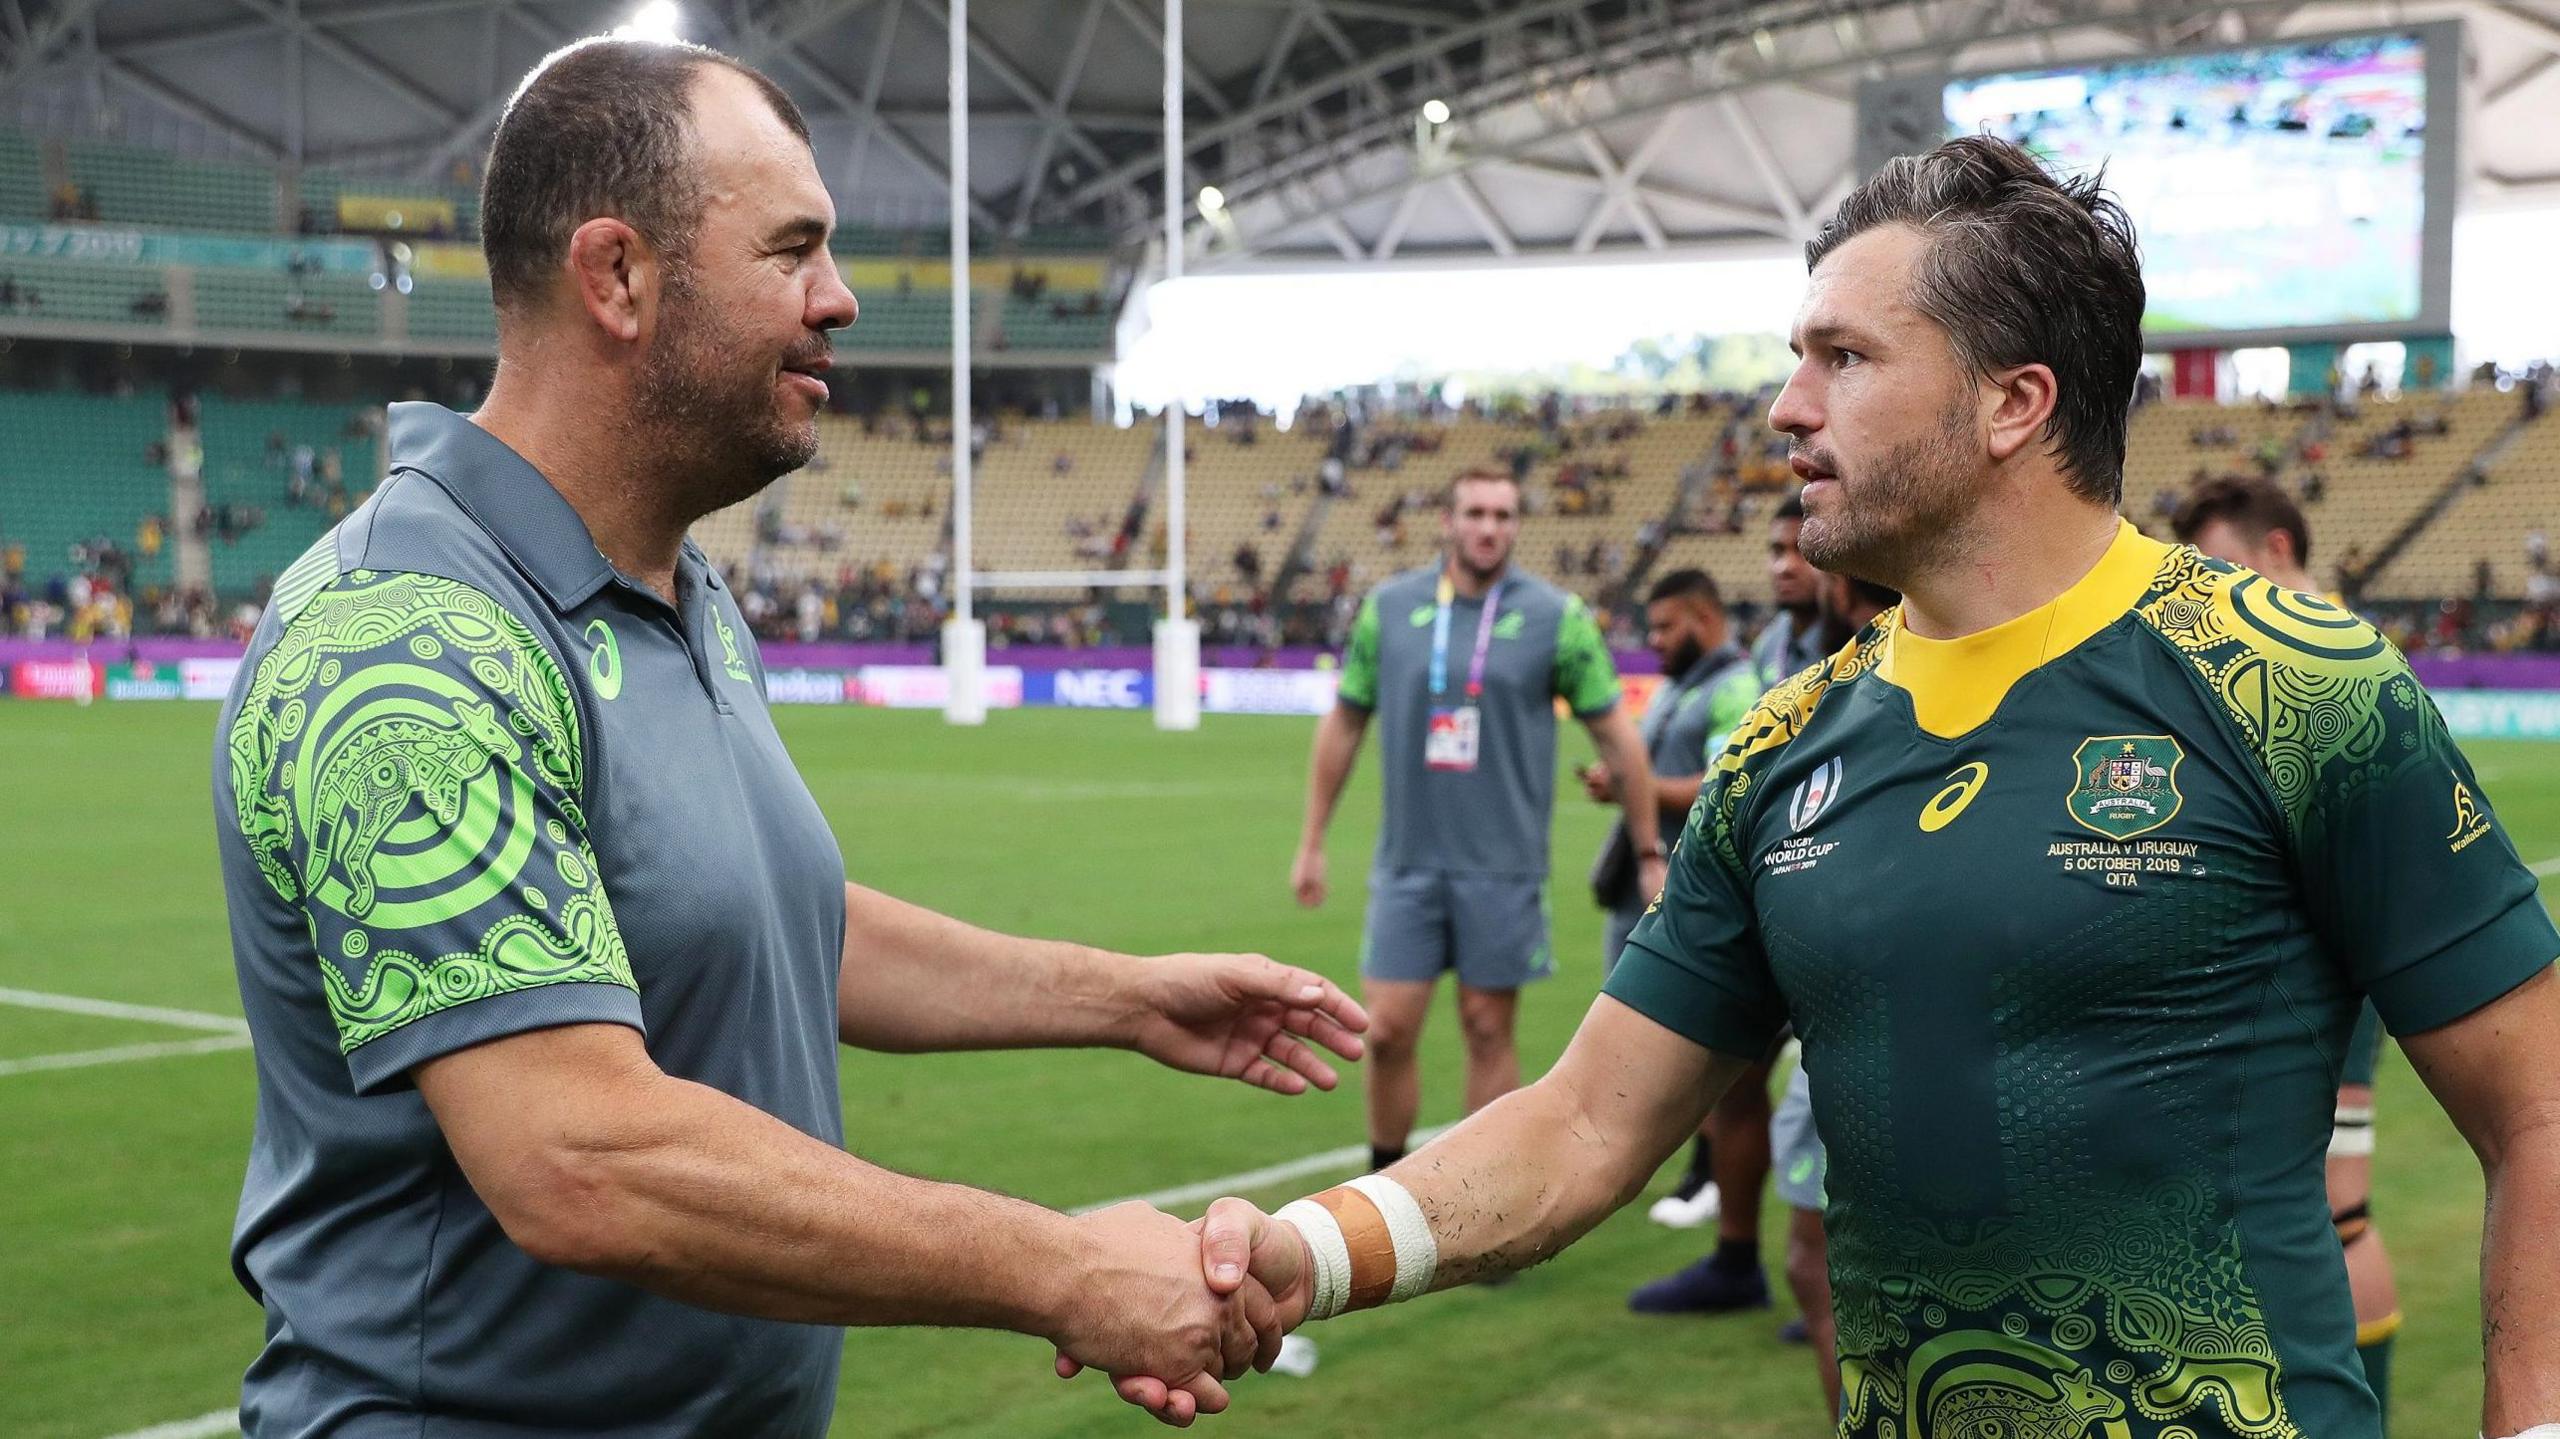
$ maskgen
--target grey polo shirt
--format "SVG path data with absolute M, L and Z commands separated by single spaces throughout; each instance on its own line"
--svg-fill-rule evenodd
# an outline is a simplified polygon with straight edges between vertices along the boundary
M 1775 611 L 1755 641 L 1753 656 L 1760 669 L 1763 687 L 1772 687 L 1825 659 L 1819 616 L 1799 629 L 1791 611 L 1781 608 Z
M 375 495 L 280 577 L 221 719 L 213 774 L 218 841 L 240 988 L 256 1048 L 259 1111 L 231 1255 L 240 1280 L 265 1308 L 267 1341 L 244 1381 L 243 1423 L 256 1436 L 812 1435 L 827 1428 L 842 1341 L 839 1330 L 726 1316 L 534 1261 L 509 1241 L 464 1177 L 409 1075 L 422 1062 L 501 1036 L 577 1022 L 631 1025 L 664 1071 L 729 1093 L 830 1144 L 842 1144 L 835 999 L 844 925 L 843 857 L 768 718 L 760 659 L 730 594 L 690 542 L 678 560 L 676 605 L 614 571 L 560 493 L 502 442 L 439 406 L 392 406 L 389 474 Z
M 1684 673 L 1666 678 L 1647 707 L 1640 727 L 1654 775 L 1662 779 L 1684 779 L 1702 775 L 1724 739 L 1747 715 L 1763 691 L 1757 663 L 1739 646 L 1729 643 L 1695 661 Z M 1652 898 L 1639 892 L 1630 875 L 1610 907 L 1630 927 Z M 1620 818 L 1602 852 L 1619 843 L 1625 820 Z M 1665 836 L 1676 834 L 1678 821 L 1667 818 L 1660 821 Z
M 1556 700 L 1586 721 L 1608 713 L 1619 702 L 1619 680 L 1600 629 L 1581 599 L 1514 569 L 1502 587 L 1487 652 L 1479 763 L 1470 771 L 1433 770 L 1424 761 L 1431 710 L 1466 704 L 1464 688 L 1484 605 L 1462 596 L 1453 600 L 1441 693 L 1432 693 L 1430 664 L 1441 568 L 1436 565 L 1393 576 L 1365 597 L 1344 656 L 1339 699 L 1378 718 L 1385 808 L 1376 867 L 1543 878 L 1550 867 L 1549 824 L 1556 775 Z

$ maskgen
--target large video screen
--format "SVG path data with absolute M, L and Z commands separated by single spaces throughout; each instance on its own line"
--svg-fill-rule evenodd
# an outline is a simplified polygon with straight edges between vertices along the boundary
M 2458 44 L 2449 30 L 2426 29 L 2269 44 L 2245 49 L 1958 78 L 1943 89 L 1948 134 L 1992 133 L 2019 141 L 2062 170 L 2087 173 L 2100 167 L 2136 222 L 2150 300 L 2144 329 L 2158 343 L 2239 333 L 2277 338 L 2441 327 L 2449 262 L 2450 215 L 2430 215 L 2430 200 L 2449 206 L 2450 183 L 2431 184 L 2431 160 L 2450 174 L 2450 158 L 2427 150 L 2452 138 L 2431 126 L 2429 42 Z

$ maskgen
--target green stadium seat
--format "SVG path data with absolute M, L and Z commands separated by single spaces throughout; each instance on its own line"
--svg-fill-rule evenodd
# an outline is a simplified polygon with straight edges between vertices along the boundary
M 0 221 L 40 222 L 46 217 L 47 209 L 40 150 L 29 137 L 15 130 L 0 129 Z
M 490 288 L 487 284 L 456 281 L 418 281 L 408 298 L 407 333 L 411 338 L 425 340 L 495 341 L 495 318 Z
M 143 517 L 168 510 L 170 481 L 148 452 L 166 432 L 166 400 L 150 395 L 115 397 L 69 393 L 0 391 L 0 430 L 9 440 L 0 450 L 0 543 L 23 545 L 29 588 L 40 591 L 51 576 L 71 573 L 69 553 L 73 544 L 102 535 L 137 556 L 136 588 L 168 582 L 171 548 L 150 561 L 139 560 L 136 536 Z
M 291 452 L 297 445 L 309 445 L 318 456 L 337 449 L 350 506 L 379 483 L 383 471 L 378 442 L 371 433 L 348 435 L 349 424 L 368 407 L 355 404 L 291 400 L 241 400 L 207 394 L 200 400 L 199 423 L 204 452 L 203 475 L 207 504 L 253 504 L 264 511 L 264 524 L 232 543 L 210 539 L 215 589 L 227 599 L 247 596 L 282 572 L 333 523 L 321 495 L 299 508 L 286 504 Z M 283 436 L 283 454 L 270 454 L 269 436 Z
M 232 233 L 273 234 L 279 227 L 277 172 L 263 167 L 209 162 L 143 148 L 96 141 L 73 141 L 65 147 L 70 177 L 94 205 L 98 222 Z
M 298 278 L 279 273 L 204 268 L 195 272 L 196 325 L 204 331 L 256 331 L 372 337 L 381 333 L 379 296 L 365 278 L 345 275 L 315 275 Z
M 0 316 L 15 319 L 130 327 L 147 331 L 167 328 L 165 274 L 156 267 L 0 255 L 0 281 L 15 286 L 15 298 L 0 306 Z

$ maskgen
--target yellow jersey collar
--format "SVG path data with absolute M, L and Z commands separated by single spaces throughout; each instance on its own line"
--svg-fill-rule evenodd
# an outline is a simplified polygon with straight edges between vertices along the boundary
M 2152 583 L 2170 549 L 2120 519 L 2117 536 L 2093 568 L 2048 604 L 1975 634 L 1944 640 L 1923 638 L 1896 624 L 1887 637 L 1877 674 L 1910 695 L 1917 720 L 1924 730 L 1943 739 L 1963 735 L 1988 720 L 2017 681 L 2042 664 L 2066 654 L 2133 608 Z

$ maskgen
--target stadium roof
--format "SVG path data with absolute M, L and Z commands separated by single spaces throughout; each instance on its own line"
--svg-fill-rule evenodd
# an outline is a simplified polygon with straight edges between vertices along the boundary
M 1795 0 L 1187 0 L 1187 195 L 1215 184 L 1227 204 L 1193 225 L 1192 267 L 1624 255 L 1794 245 L 1852 183 L 1856 86 L 1862 78 L 2099 57 L 2450 17 L 2469 21 L 2472 98 L 2463 139 L 2470 201 L 2560 197 L 2560 130 L 2531 120 L 2560 110 L 2560 7 L 2510 1 L 2425 4 L 2132 3 L 2128 0 Z M 115 135 L 183 151 L 439 181 L 475 160 L 513 82 L 551 47 L 625 22 L 638 0 L 0 0 L 0 117 L 44 133 Z M 1161 229 L 1161 0 L 981 0 L 970 12 L 972 208 L 982 230 L 1008 235 L 1036 225 L 1092 226 L 1134 246 Z M 763 65 L 804 103 L 847 225 L 933 227 L 947 214 L 945 0 L 680 0 L 683 32 Z M 1419 118 L 1433 101 L 1449 110 L 1442 126 Z

